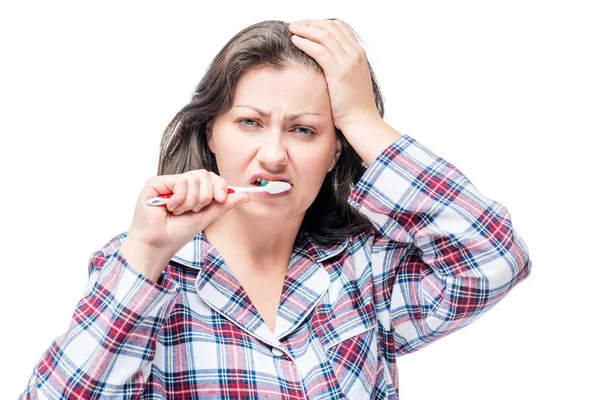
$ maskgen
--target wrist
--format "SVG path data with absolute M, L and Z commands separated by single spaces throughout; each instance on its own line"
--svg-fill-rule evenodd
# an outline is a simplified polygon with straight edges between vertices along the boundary
M 347 117 L 344 121 L 339 122 L 336 126 L 340 130 L 345 133 L 347 131 L 351 131 L 355 128 L 353 127 L 371 126 L 374 124 L 378 125 L 384 123 L 383 118 L 376 112 L 364 112 Z
M 163 251 L 159 251 L 156 249 L 134 240 L 135 239 L 126 238 L 124 242 L 119 247 L 119 251 L 121 255 L 133 269 L 140 273 L 149 279 L 157 282 L 170 259 L 170 257 L 166 256 Z

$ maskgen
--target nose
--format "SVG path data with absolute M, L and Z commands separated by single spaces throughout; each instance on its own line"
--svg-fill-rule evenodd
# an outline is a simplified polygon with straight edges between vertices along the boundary
M 259 149 L 257 153 L 257 160 L 268 168 L 274 169 L 279 166 L 286 164 L 288 159 L 287 148 L 283 135 L 276 131 L 276 129 L 272 129 L 272 131 L 268 134 L 263 135 L 259 144 Z

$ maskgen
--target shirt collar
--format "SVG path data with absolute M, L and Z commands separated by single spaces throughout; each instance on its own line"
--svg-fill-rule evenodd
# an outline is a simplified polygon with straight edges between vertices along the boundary
M 196 291 L 211 308 L 248 333 L 274 346 L 284 349 L 279 342 L 283 337 L 293 332 L 312 311 L 329 287 L 331 279 L 328 267 L 324 268 L 324 261 L 344 251 L 349 243 L 349 238 L 327 246 L 321 246 L 305 232 L 301 231 L 296 239 L 284 283 L 274 333 L 269 329 L 245 292 L 214 246 L 209 242 L 203 230 L 181 249 L 171 260 L 199 271 L 195 283 Z
M 328 245 L 320 245 L 307 233 L 303 230 L 300 230 L 294 246 L 294 252 L 298 251 L 302 252 L 313 261 L 319 263 L 342 252 L 348 245 L 349 239 L 340 240 L 334 244 Z M 208 240 L 203 230 L 201 232 L 176 253 L 172 258 L 173 261 L 195 269 L 201 269 L 203 261 L 206 251 L 213 247 Z

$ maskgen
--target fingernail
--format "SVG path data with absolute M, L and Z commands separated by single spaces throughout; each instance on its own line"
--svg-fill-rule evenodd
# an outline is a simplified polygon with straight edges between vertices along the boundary
M 224 200 L 226 196 L 224 195 L 226 195 L 225 191 L 221 189 L 218 193 L 218 195 L 219 199 Z
M 196 206 L 193 210 L 193 212 L 198 212 L 202 207 L 202 205 L 200 205 Z
M 251 199 L 248 198 L 246 198 L 242 200 L 241 203 L 245 203 L 249 201 Z

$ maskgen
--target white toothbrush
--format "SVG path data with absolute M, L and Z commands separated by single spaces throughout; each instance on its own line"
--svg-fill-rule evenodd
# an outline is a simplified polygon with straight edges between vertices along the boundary
M 287 182 L 279 181 L 269 181 L 266 185 L 257 187 L 242 187 L 228 186 L 228 193 L 232 193 L 236 192 L 243 193 L 249 193 L 266 192 L 272 194 L 276 194 L 284 192 L 290 189 L 292 185 Z M 168 200 L 172 195 L 172 193 L 161 195 L 152 198 L 146 201 L 146 204 L 158 206 L 166 204 Z

